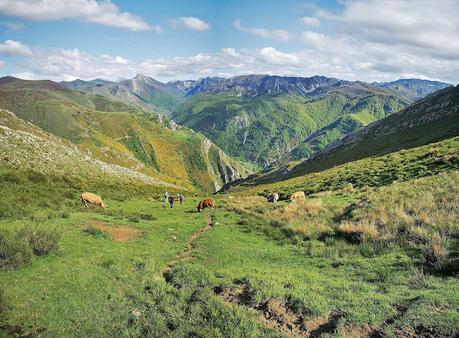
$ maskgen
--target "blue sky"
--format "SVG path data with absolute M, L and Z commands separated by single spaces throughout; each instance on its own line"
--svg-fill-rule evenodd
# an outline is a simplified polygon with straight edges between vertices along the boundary
M 163 81 L 175 79 L 188 79 L 206 76 L 228 76 L 251 73 L 309 76 L 318 74 L 352 80 L 381 81 L 405 77 L 436 79 L 456 83 L 459 77 L 459 19 L 459 1 L 311 1 L 289 0 L 278 1 L 206 0 L 187 1 L 95 0 L 0 0 L 0 75 L 11 75 L 32 79 L 70 80 L 76 78 L 89 79 L 99 77 L 115 80 L 143 73 Z

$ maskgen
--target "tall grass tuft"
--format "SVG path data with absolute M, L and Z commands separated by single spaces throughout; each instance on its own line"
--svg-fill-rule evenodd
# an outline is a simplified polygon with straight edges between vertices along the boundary
M 34 225 L 32 226 L 23 226 L 17 230 L 17 237 L 24 239 L 28 242 L 34 254 L 38 256 L 45 255 L 54 252 L 58 251 L 58 244 L 61 236 L 59 232 L 56 227 L 48 227 L 44 225 Z
M 23 238 L 19 238 L 16 234 L 10 231 L 2 231 L 0 234 L 0 268 L 9 270 L 17 268 L 30 262 L 33 253 L 28 241 Z

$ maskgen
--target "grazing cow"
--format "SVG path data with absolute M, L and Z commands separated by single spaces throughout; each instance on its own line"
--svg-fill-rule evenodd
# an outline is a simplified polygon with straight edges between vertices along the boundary
M 306 197 L 304 191 L 299 191 L 294 193 L 293 193 L 290 198 L 291 201 L 294 201 L 300 199 L 304 199 Z
M 215 206 L 215 202 L 213 199 L 209 198 L 210 199 L 205 199 L 199 202 L 198 206 L 197 207 L 198 212 L 200 212 L 204 210 L 205 208 L 209 208 L 213 209 Z
M 271 202 L 276 203 L 277 203 L 277 202 L 279 199 L 279 195 L 276 191 L 274 194 L 273 192 L 270 196 L 271 198 Z
M 99 196 L 95 194 L 88 192 L 83 192 L 81 195 L 81 200 L 85 208 L 89 207 L 88 206 L 88 203 L 91 204 L 105 208 L 107 207 L 103 202 L 102 198 Z
M 171 208 L 175 207 L 174 206 L 175 199 L 174 196 L 169 196 L 168 200 Z

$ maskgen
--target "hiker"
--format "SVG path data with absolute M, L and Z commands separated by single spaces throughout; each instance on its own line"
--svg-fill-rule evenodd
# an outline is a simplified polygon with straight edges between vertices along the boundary
M 171 209 L 172 208 L 174 207 L 174 200 L 175 202 L 174 196 L 169 196 L 168 199 Z
M 166 191 L 164 195 L 165 201 L 165 203 L 167 203 L 169 199 L 169 195 L 167 191 Z
M 181 193 L 180 194 L 179 192 L 178 197 L 181 205 L 184 201 L 184 195 Z

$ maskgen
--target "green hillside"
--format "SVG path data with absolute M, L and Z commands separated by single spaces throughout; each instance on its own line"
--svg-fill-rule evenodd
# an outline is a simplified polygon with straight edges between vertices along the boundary
M 459 135 L 459 87 L 449 87 L 431 95 L 413 104 L 401 111 L 386 117 L 348 135 L 330 144 L 322 150 L 315 153 L 308 159 L 302 162 L 296 161 L 287 162 L 288 158 L 283 162 L 279 161 L 279 165 L 257 172 L 241 182 L 234 182 L 229 185 L 237 185 L 248 186 L 286 180 L 295 177 L 299 177 L 309 173 L 321 171 L 341 164 L 373 156 L 379 156 L 403 149 L 407 149 L 449 138 Z M 312 143 L 329 134 L 343 135 L 342 129 L 343 123 L 319 131 L 310 138 Z M 364 117 L 352 122 L 364 124 L 370 120 Z
M 183 190 L 183 188 L 125 167 L 100 161 L 79 148 L 69 141 L 53 135 L 34 125 L 19 118 L 12 113 L 4 110 L 0 110 L 0 156 L 2 160 L 0 164 L 0 184 L 2 188 L 2 206 L 0 210 L 0 218 L 27 216 L 36 213 L 41 209 L 50 209 L 55 212 L 70 206 L 80 205 L 79 197 L 82 191 L 95 191 L 107 198 L 121 199 L 162 194 L 167 190 L 172 192 Z
M 251 98 L 240 97 L 232 93 L 208 94 L 199 94 L 189 99 L 173 113 L 173 118 L 179 123 L 203 133 L 230 155 L 236 158 L 265 166 L 291 151 L 295 150 L 291 158 L 299 158 L 310 155 L 313 151 L 321 149 L 330 142 L 341 136 L 344 131 L 353 130 L 375 119 L 379 119 L 406 106 L 408 102 L 396 96 L 385 93 L 373 93 L 366 91 L 365 95 L 353 96 L 340 91 L 333 91 L 314 97 L 283 94 L 274 96 L 262 95 Z M 311 134 L 327 127 L 331 132 L 321 134 L 320 138 L 310 140 Z M 348 116 L 359 123 L 349 123 Z
M 72 90 L 50 81 L 25 81 L 12 78 L 4 78 L 0 83 L 0 107 L 12 111 L 19 117 L 29 121 L 55 135 L 70 140 L 83 151 L 102 161 L 122 166 L 188 189 L 202 189 L 206 191 L 216 191 L 229 180 L 245 176 L 248 172 L 244 166 L 228 157 L 217 147 L 204 137 L 185 128 L 177 129 L 174 123 L 153 113 L 137 109 L 109 99 Z M 96 108 L 107 110 L 114 108 L 119 111 L 100 111 Z
M 310 159 L 296 166 L 286 177 L 292 177 L 302 175 L 306 173 L 322 170 L 343 163 L 353 161 L 370 156 L 376 156 L 403 149 L 407 149 L 459 135 L 459 87 L 449 87 L 433 94 L 397 113 L 391 115 L 356 132 L 345 137 L 321 152 L 317 153 Z
M 397 181 L 408 181 L 415 178 L 433 175 L 446 171 L 459 169 L 459 136 L 446 140 L 406 150 L 402 150 L 379 157 L 370 157 L 340 165 L 320 172 L 307 174 L 300 176 L 271 183 L 272 173 L 268 174 L 266 179 L 258 173 L 246 180 L 236 181 L 226 185 L 222 191 L 226 193 L 259 194 L 267 195 L 272 192 L 277 192 L 284 198 L 296 191 L 304 191 L 308 193 L 313 193 L 345 189 L 349 187 L 354 188 L 377 187 L 387 185 Z

